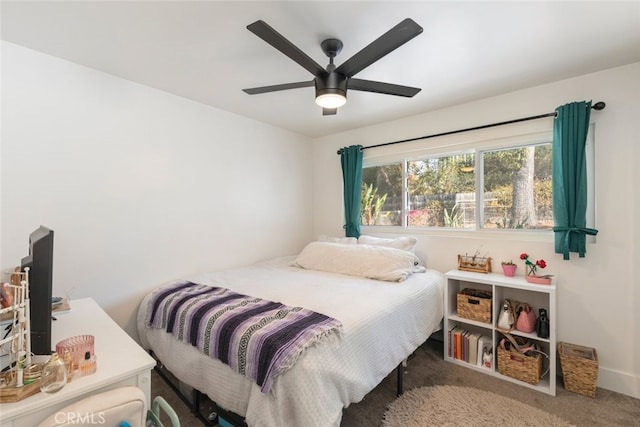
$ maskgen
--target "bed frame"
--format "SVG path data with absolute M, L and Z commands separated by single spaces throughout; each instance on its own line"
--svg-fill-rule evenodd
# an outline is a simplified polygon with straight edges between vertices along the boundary
M 171 389 L 183 402 L 195 416 L 202 422 L 204 426 L 214 427 L 218 425 L 218 418 L 220 417 L 232 424 L 235 427 L 248 427 L 244 417 L 220 407 L 215 402 L 211 402 L 213 406 L 213 412 L 206 416 L 202 412 L 201 404 L 206 395 L 193 387 L 191 399 L 185 395 L 167 374 L 163 364 L 150 349 L 149 353 L 157 362 L 154 370 Z M 396 394 L 397 398 L 403 394 L 403 376 L 407 364 L 406 360 L 399 364 L 396 370 L 397 379 L 396 384 L 397 387 Z M 413 353 L 407 360 L 411 359 L 414 355 Z

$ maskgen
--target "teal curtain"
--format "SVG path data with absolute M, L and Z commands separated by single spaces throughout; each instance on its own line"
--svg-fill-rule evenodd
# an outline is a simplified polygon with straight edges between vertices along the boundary
M 361 188 L 362 180 L 362 145 L 354 145 L 340 149 L 343 178 L 343 191 L 344 201 L 345 223 L 345 237 L 360 237 L 360 231 Z
M 591 102 L 582 101 L 564 105 L 557 108 L 554 124 L 552 158 L 553 206 L 555 242 L 555 253 L 563 253 L 563 259 L 568 261 L 570 252 L 577 252 L 580 257 L 584 257 L 586 252 L 586 235 L 596 235 L 598 231 L 590 228 L 586 228 L 587 184 L 586 161 L 586 140 L 589 124 L 591 108 Z

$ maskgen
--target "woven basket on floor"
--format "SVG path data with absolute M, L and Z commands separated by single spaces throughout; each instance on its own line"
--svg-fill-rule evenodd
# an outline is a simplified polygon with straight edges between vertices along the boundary
M 561 342 L 557 344 L 561 367 L 563 376 L 565 389 L 577 393 L 591 397 L 595 397 L 598 372 L 598 360 L 596 350 L 592 348 Z

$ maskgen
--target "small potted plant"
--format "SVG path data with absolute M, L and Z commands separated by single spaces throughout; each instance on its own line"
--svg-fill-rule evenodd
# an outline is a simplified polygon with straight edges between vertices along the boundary
M 516 268 L 517 270 L 517 265 L 512 262 L 512 260 L 508 260 L 510 261 L 502 261 L 501 263 L 504 275 L 508 277 L 512 277 L 515 276 Z

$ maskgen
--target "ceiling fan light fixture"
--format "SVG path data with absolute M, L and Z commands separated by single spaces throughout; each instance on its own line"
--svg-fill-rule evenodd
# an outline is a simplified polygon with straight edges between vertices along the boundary
M 339 89 L 331 89 L 327 88 L 317 92 L 315 101 L 318 106 L 325 108 L 330 108 L 328 109 L 338 108 L 344 105 L 347 101 L 345 92 Z
M 413 97 L 421 89 L 370 80 L 354 79 L 353 76 L 423 32 L 423 28 L 408 17 L 398 24 L 345 61 L 338 68 L 334 63 L 334 58 L 342 51 L 343 43 L 338 39 L 325 39 L 321 44 L 322 51 L 329 57 L 330 62 L 326 68 L 322 66 L 262 20 L 258 20 L 247 26 L 247 29 L 314 75 L 313 81 L 298 82 L 243 89 L 249 95 L 313 86 L 316 90 L 315 97 L 316 104 L 322 107 L 322 115 L 335 115 L 339 107 L 345 105 L 347 89 L 407 97 Z

